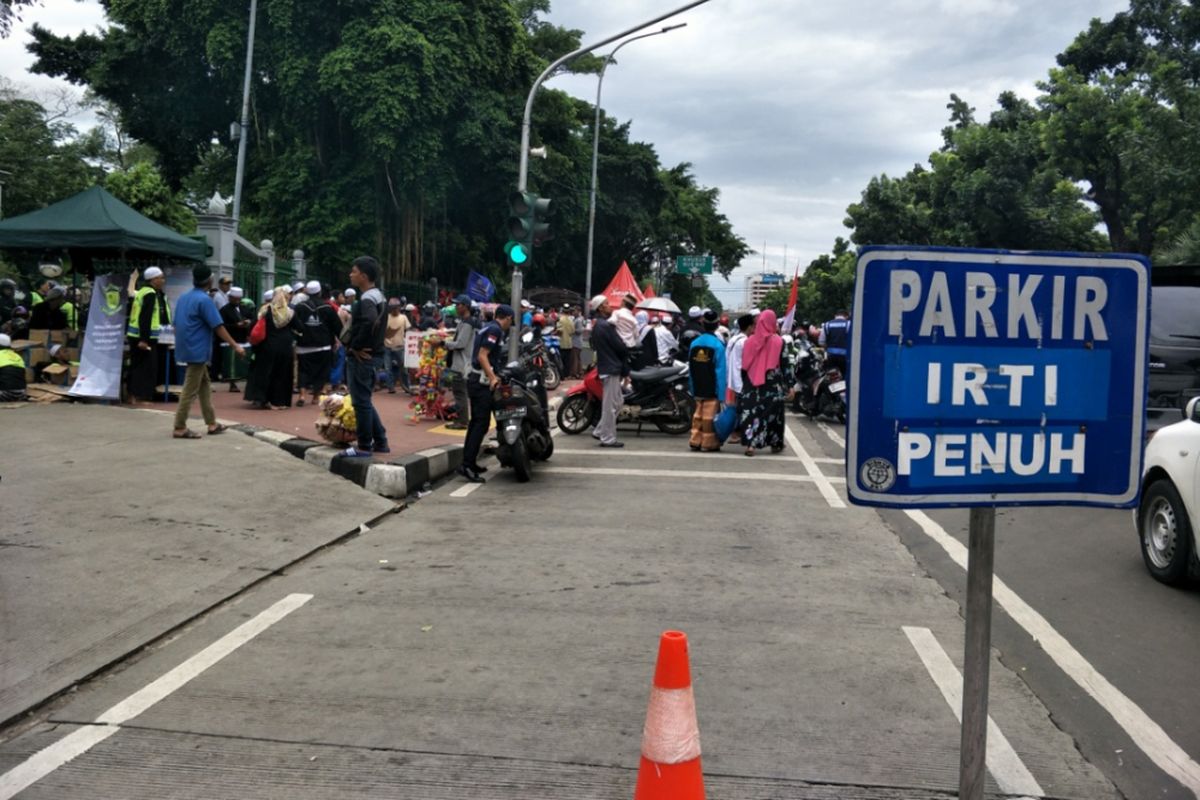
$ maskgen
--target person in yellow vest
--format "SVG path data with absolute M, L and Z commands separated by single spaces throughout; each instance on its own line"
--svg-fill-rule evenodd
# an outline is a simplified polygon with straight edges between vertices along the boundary
M 166 280 L 163 270 L 156 266 L 148 267 L 142 277 L 146 284 L 133 295 L 127 326 L 127 341 L 130 347 L 130 366 L 128 376 L 128 392 L 133 402 L 149 402 L 153 397 L 160 373 L 165 377 L 165 349 L 158 341 L 162 327 L 171 324 L 170 311 L 164 291 Z
M 49 278 L 40 277 L 31 290 L 29 308 L 44 301 L 47 295 L 53 286 L 53 282 Z
M 0 334 L 0 401 L 7 402 L 27 400 L 26 368 L 24 361 L 21 355 L 11 349 L 11 338 L 6 334 Z

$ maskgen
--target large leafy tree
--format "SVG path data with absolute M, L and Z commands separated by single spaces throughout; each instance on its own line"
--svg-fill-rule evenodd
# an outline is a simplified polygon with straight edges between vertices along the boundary
M 84 159 L 85 152 L 76 141 L 76 132 L 70 125 L 55 117 L 40 102 L 20 96 L 12 86 L 0 83 L 0 168 L 9 174 L 0 176 L 3 181 L 3 216 L 11 217 L 41 208 L 86 188 L 97 180 L 97 172 Z
M 986 123 L 975 122 L 972 110 L 958 96 L 950 96 L 951 125 L 943 129 L 944 147 L 930 155 L 928 168 L 919 164 L 903 177 L 895 180 L 885 175 L 871 180 L 860 201 L 848 207 L 846 225 L 854 231 L 852 238 L 858 244 L 906 244 L 1025 249 L 1096 250 L 1104 244 L 1093 231 L 1098 218 L 1083 202 L 1081 191 L 1051 161 L 1043 145 L 1045 123 L 1032 105 L 1008 91 L 999 96 L 999 107 Z
M 528 87 L 550 59 L 578 47 L 581 33 L 544 23 L 548 0 L 482 0 L 469 4 L 436 0 L 378 0 L 366 4 L 317 0 L 260 0 L 252 98 L 252 124 L 240 229 L 250 239 L 269 237 L 284 247 L 302 246 L 316 269 L 330 275 L 363 251 L 380 255 L 390 284 L 436 277 L 445 285 L 462 285 L 470 268 L 500 274 L 506 197 L 515 182 L 520 121 Z M 234 143 L 227 139 L 229 126 L 239 113 L 247 24 L 244 7 L 215 0 L 102 0 L 113 26 L 101 33 L 65 38 L 34 28 L 37 70 L 83 84 L 116 109 L 132 137 L 156 149 L 162 174 L 172 188 L 185 187 L 193 199 L 232 191 Z M 717 193 L 696 185 L 686 166 L 666 171 L 649 145 L 629 141 L 628 128 L 606 120 L 601 133 L 601 194 L 597 219 L 597 283 L 626 259 L 642 274 L 659 252 L 716 250 L 724 263 L 737 264 L 739 241 L 716 209 Z M 533 143 L 548 146 L 549 157 L 530 166 L 530 189 L 553 199 L 555 240 L 539 249 L 527 280 L 583 288 L 592 108 L 559 92 L 543 89 L 535 106 Z M 664 231 L 664 207 L 693 205 L 694 195 L 711 207 L 668 216 L 689 228 Z M 597 59 L 579 59 L 570 69 L 595 70 Z
M 1200 8 L 1182 0 L 1131 0 L 1130 8 L 1106 22 L 1094 20 L 1058 58 L 1058 65 L 1043 84 L 1039 103 L 1046 112 L 1045 144 L 1051 158 L 1070 178 L 1088 184 L 1087 197 L 1098 206 L 1113 249 L 1151 255 L 1157 247 L 1183 232 L 1194 219 L 1200 195 L 1200 129 Z

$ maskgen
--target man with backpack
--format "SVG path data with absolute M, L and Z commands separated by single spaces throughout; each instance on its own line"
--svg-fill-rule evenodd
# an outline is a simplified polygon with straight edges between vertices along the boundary
M 337 313 L 322 296 L 322 287 L 318 281 L 312 280 L 304 288 L 304 297 L 295 307 L 297 344 L 296 349 L 299 374 L 297 407 L 305 405 L 305 393 L 308 389 L 313 402 L 329 383 L 333 364 L 333 347 L 342 327 Z

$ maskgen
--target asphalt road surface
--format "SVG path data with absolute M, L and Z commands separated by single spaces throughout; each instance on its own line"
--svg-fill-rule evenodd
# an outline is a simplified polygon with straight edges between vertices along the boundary
M 557 436 L 557 453 L 524 485 L 494 466 L 483 486 L 450 481 L 398 514 L 378 516 L 373 497 L 340 483 L 326 548 L 305 547 L 146 649 L 131 654 L 41 707 L 35 682 L 22 682 L 10 707 L 35 709 L 31 717 L 6 729 L 0 748 L 0 799 L 19 798 L 495 798 L 627 798 L 632 796 L 658 636 L 666 628 L 687 631 L 709 797 L 795 800 L 949 798 L 957 791 L 959 740 L 955 708 L 964 630 L 957 597 L 966 579 L 951 555 L 965 515 L 884 515 L 846 503 L 837 430 L 794 419 L 783 455 L 693 454 L 682 437 L 624 432 L 625 450 L 599 449 L 588 436 Z M 1041 512 L 998 520 L 997 576 L 1013 593 L 998 599 L 991 678 L 988 792 L 994 796 L 1072 798 L 1193 797 L 1142 748 L 1154 729 L 1125 730 L 1106 709 L 1105 677 L 1185 756 L 1171 768 L 1186 775 L 1195 740 L 1196 595 L 1160 589 L 1142 573 L 1127 514 Z M 217 463 L 250 461 L 260 446 L 272 464 L 238 486 L 263 498 L 285 498 L 273 519 L 279 538 L 314 535 L 268 444 L 220 437 L 203 445 Z M 111 581 L 136 586 L 165 567 L 147 550 L 106 566 Z M 1041 645 L 1007 614 L 1020 600 L 1043 615 L 1069 649 L 1040 629 Z M 193 557 L 203 530 L 159 529 L 161 551 Z M 90 626 L 61 625 L 52 638 L 62 654 L 94 647 Z M 75 596 L 70 569 L 40 586 L 44 608 Z M 1077 653 L 1093 668 L 1086 692 L 1051 657 L 1073 664 L 1062 652 Z M 15 674 L 36 674 L 42 655 L 11 650 L 4 665 Z M 100 553 L 109 529 L 97 514 L 86 553 Z M 155 470 L 157 492 L 170 497 L 174 469 Z M 12 591 L 15 575 L 0 561 L 0 593 Z M 68 557 L 70 542 L 54 543 L 40 558 Z M 183 593 L 188 572 L 153 591 Z M 348 538 L 345 525 L 361 517 L 374 522 Z M 35 640 L 10 618 L 11 641 Z M 1071 550 L 1066 537 L 1097 543 Z M 271 537 L 258 519 L 255 535 Z
M 1020 675 L 1052 713 L 1055 722 L 1076 740 L 1082 752 L 1132 800 L 1159 798 L 1194 798 L 1200 786 L 1200 773 L 1194 763 L 1200 756 L 1200 593 L 1195 586 L 1177 590 L 1154 581 L 1143 566 L 1131 511 L 1062 507 L 997 510 L 995 574 L 1074 649 L 1096 676 L 1062 669 L 1053 656 L 1063 657 L 1060 643 L 1041 644 L 1020 621 L 999 607 L 994 615 L 993 645 L 1006 665 Z M 908 514 L 886 510 L 880 516 L 901 538 L 922 565 L 965 610 L 965 570 Z M 842 457 L 844 429 L 824 422 L 796 421 L 810 430 L 824 455 Z M 949 535 L 966 546 L 968 512 L 962 509 L 926 512 Z M 1105 680 L 1146 717 L 1130 712 L 1119 723 L 1111 711 L 1115 695 L 1100 685 Z M 1170 775 L 1157 763 L 1178 763 L 1178 754 L 1164 746 L 1163 737 L 1178 746 L 1193 763 L 1177 767 L 1191 778 Z M 1156 743 L 1154 759 L 1138 745 L 1138 739 Z M 1161 728 L 1161 735 L 1144 729 L 1147 721 Z

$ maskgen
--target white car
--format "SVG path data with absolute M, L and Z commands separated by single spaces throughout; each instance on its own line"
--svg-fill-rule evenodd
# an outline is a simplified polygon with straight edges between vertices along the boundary
M 1187 402 L 1184 420 L 1159 429 L 1146 447 L 1142 483 L 1142 495 L 1135 519 L 1145 565 L 1153 577 L 1166 584 L 1178 585 L 1192 578 L 1200 578 L 1200 558 L 1196 532 L 1200 527 L 1200 396 Z

